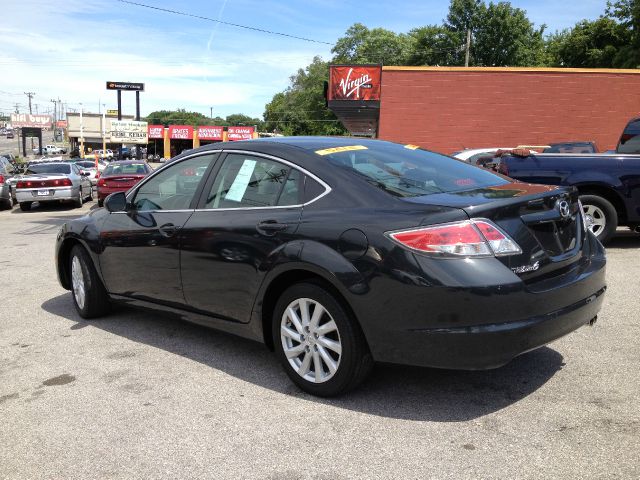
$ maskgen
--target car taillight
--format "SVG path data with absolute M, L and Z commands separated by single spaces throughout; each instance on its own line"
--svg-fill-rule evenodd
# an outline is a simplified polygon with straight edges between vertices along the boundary
M 95 177 L 96 179 L 99 178 L 100 178 L 100 171 L 98 170 L 97 169 Z
M 102 187 L 106 186 L 106 180 L 104 178 L 100 178 L 97 183 L 97 185 Z
M 5 183 L 5 179 L 3 175 L 0 175 L 0 185 L 3 185 Z
M 509 236 L 488 220 L 481 219 L 429 226 L 409 230 L 386 233 L 390 238 L 407 248 L 423 253 L 433 254 L 441 256 L 456 256 L 471 257 L 512 255 L 521 253 L 521 249 Z
M 30 181 L 18 181 L 16 185 L 17 190 L 18 189 L 27 188 L 32 188 L 33 186 L 32 182 Z

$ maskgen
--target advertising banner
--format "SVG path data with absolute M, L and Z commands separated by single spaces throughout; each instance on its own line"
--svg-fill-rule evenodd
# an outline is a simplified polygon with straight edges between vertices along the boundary
M 34 128 L 51 128 L 52 124 L 52 120 L 51 116 L 45 115 L 17 114 L 12 113 L 10 117 L 12 126 L 15 128 L 29 127 Z
M 144 83 L 129 82 L 125 82 L 107 81 L 106 84 L 106 89 L 111 90 L 123 90 L 140 91 L 144 91 Z
M 170 125 L 169 128 L 169 139 L 193 139 L 193 133 L 194 129 L 193 126 L 187 125 Z
M 254 127 L 241 126 L 237 126 L 233 127 L 229 126 L 228 129 L 228 140 L 231 141 L 248 140 L 253 139 Z
M 68 124 L 66 120 L 60 120 L 56 122 L 56 127 L 59 128 L 67 128 L 68 126 Z
M 163 139 L 164 137 L 164 126 L 162 125 L 149 125 L 148 128 L 148 138 L 151 139 Z
M 223 127 L 217 126 L 199 126 L 197 130 L 197 135 L 200 140 L 212 140 L 219 141 L 223 140 Z
M 328 96 L 328 100 L 368 100 L 379 101 L 381 89 L 381 66 L 377 65 L 361 66 L 363 65 L 341 66 L 337 66 L 331 65 Z
M 111 142 L 118 143 L 125 143 L 144 144 L 148 143 L 148 126 L 147 122 L 127 120 L 111 120 Z

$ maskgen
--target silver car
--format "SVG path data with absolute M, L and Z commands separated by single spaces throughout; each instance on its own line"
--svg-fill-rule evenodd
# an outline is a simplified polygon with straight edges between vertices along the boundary
M 22 211 L 29 211 L 33 202 L 73 201 L 77 207 L 81 207 L 85 199 L 93 200 L 92 185 L 86 173 L 82 173 L 77 165 L 67 162 L 44 162 L 40 163 L 33 163 L 28 166 L 24 175 L 20 176 L 15 184 L 15 195 Z
M 3 156 L 0 156 L 0 208 L 11 208 L 13 205 L 13 197 L 11 189 L 11 183 L 15 174 L 15 168 L 7 158 Z

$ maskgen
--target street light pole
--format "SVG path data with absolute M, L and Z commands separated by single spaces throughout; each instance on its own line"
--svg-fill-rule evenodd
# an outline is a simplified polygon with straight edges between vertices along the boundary
M 80 158 L 84 158 L 84 146 L 83 125 L 83 105 L 84 104 L 80 103 L 80 150 L 79 152 Z

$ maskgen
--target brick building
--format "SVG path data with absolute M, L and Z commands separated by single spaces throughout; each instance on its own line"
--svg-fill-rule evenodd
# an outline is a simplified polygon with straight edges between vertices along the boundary
M 403 143 L 417 144 L 426 148 L 447 153 L 466 148 L 477 148 L 525 144 L 538 145 L 564 141 L 595 140 L 601 150 L 614 149 L 627 120 L 640 114 L 640 70 L 532 68 L 412 67 L 384 66 L 382 70 L 377 125 L 377 137 Z

